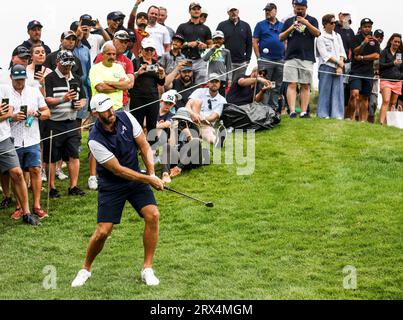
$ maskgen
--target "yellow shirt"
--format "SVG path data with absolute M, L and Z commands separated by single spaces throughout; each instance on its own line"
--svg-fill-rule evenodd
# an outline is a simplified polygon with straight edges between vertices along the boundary
M 91 84 L 92 94 L 93 96 L 99 93 L 95 87 L 100 84 L 106 81 L 119 81 L 123 78 L 127 80 L 129 79 L 124 69 L 120 64 L 115 63 L 110 67 L 106 67 L 101 61 L 100 63 L 93 65 L 90 70 L 89 77 Z M 117 110 L 123 107 L 123 90 L 118 90 L 112 93 L 106 93 L 114 103 L 114 109 Z

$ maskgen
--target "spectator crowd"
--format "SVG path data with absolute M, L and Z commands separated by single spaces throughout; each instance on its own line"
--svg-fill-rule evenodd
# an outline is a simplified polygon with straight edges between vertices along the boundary
M 376 22 L 364 17 L 360 22 L 359 30 L 353 31 L 351 12 L 341 10 L 337 16 L 330 13 L 321 17 L 321 23 L 310 13 L 307 0 L 292 0 L 291 15 L 279 20 L 276 3 L 268 3 L 263 9 L 262 21 L 253 28 L 241 18 L 238 6 L 227 8 L 227 17 L 213 29 L 209 28 L 208 11 L 199 2 L 191 2 L 188 8 L 189 20 L 174 28 L 165 24 L 169 15 L 166 8 L 154 4 L 140 10 L 145 1 L 135 0 L 132 11 L 126 14 L 116 10 L 107 14 L 107 25 L 104 29 L 99 20 L 86 13 L 71 23 L 69 30 L 62 30 L 59 47 L 54 52 L 42 39 L 43 24 L 35 19 L 27 24 L 28 38 L 13 50 L 9 70 L 0 70 L 0 76 L 7 84 L 0 86 L 0 166 L 3 197 L 0 209 L 11 207 L 11 189 L 15 197 L 16 206 L 11 218 L 34 226 L 49 215 L 41 206 L 42 183 L 47 181 L 49 198 L 58 198 L 62 195 L 57 188 L 57 180 L 69 180 L 68 196 L 84 197 L 86 193 L 78 185 L 79 179 L 82 132 L 101 117 L 104 124 L 116 114 L 124 112 L 143 128 L 154 154 L 154 161 L 162 165 L 162 180 L 167 184 L 185 169 L 209 162 L 209 150 L 202 149 L 202 140 L 218 148 L 224 147 L 226 132 L 221 119 L 227 103 L 241 106 L 254 103 L 272 107 L 279 113 L 288 114 L 291 119 L 299 118 L 306 119 L 312 117 L 311 93 L 315 62 L 319 67 L 319 97 L 316 117 L 386 124 L 386 113 L 397 105 L 402 96 L 403 65 L 402 60 L 403 47 L 401 34 L 395 32 L 385 43 L 383 30 L 374 28 Z M 92 152 L 88 155 L 89 169 L 88 188 L 95 191 L 98 187 L 98 175 L 102 170 Z M 258 59 L 258 67 L 246 74 L 253 52 Z M 97 111 L 106 100 L 113 102 L 113 111 Z M 376 115 L 379 92 L 383 96 L 378 121 Z M 106 157 L 101 146 L 93 146 L 96 153 Z M 28 189 L 33 192 L 33 207 L 29 205 Z

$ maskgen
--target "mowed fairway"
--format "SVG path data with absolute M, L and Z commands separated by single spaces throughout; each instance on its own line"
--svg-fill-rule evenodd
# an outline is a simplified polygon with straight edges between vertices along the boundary
M 96 225 L 97 194 L 89 191 L 85 198 L 67 198 L 67 184 L 58 182 L 59 188 L 64 195 L 60 200 L 51 200 L 50 215 L 38 229 L 10 220 L 11 208 L 0 213 L 0 299 L 402 299 L 403 243 L 402 239 L 403 205 L 403 130 L 350 122 L 299 119 L 292 121 L 285 119 L 279 127 L 273 130 L 256 134 L 256 167 L 253 175 L 237 176 L 237 165 L 212 165 L 187 173 L 172 183 L 171 187 L 216 204 L 212 209 L 167 192 L 157 193 L 161 213 L 160 238 L 154 266 L 161 283 L 160 287 L 148 288 L 140 282 L 143 255 L 142 238 L 143 222 L 127 205 L 122 224 L 116 227 L 104 250 L 95 262 L 92 277 L 83 288 L 70 289 L 71 282 L 82 265 L 88 241 Z M 57 289 L 45 290 L 42 284 L 45 277 L 43 270 L 45 266 L 55 266 L 57 273 Z M 345 266 L 356 267 L 357 290 L 348 290 L 343 288 Z M 88 175 L 86 156 L 87 148 L 84 144 L 80 186 L 85 188 Z

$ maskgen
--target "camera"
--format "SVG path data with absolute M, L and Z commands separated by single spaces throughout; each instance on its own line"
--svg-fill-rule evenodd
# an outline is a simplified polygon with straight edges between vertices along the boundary
M 188 128 L 188 123 L 186 121 L 182 120 L 180 122 L 179 120 L 178 127 L 178 131 L 180 132 L 187 128 Z
M 147 65 L 146 70 L 146 72 L 158 72 L 158 66 L 156 65 Z
M 81 21 L 81 25 L 84 26 L 95 27 L 96 25 L 96 21 L 88 19 L 84 19 Z

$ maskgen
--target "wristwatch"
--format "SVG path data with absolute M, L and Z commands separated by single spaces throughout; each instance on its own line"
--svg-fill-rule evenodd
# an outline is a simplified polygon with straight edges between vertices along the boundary
M 41 117 L 42 113 L 38 110 L 35 116 L 36 117 L 39 119 Z

